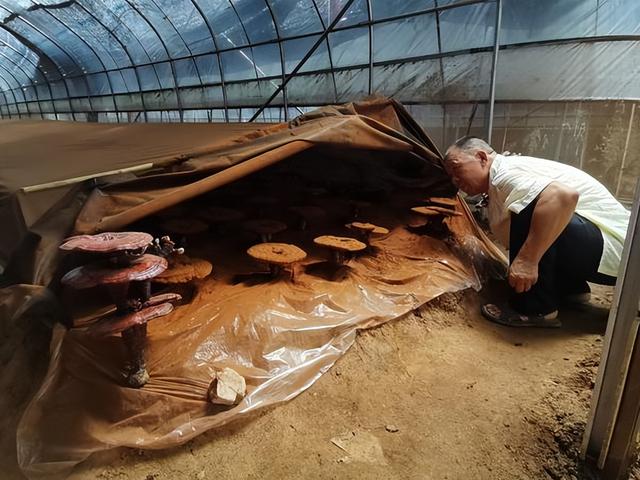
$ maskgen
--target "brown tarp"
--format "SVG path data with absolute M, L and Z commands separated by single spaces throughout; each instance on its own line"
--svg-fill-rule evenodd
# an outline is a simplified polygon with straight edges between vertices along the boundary
M 390 228 L 391 234 L 374 243 L 373 251 L 354 260 L 337 276 L 314 268 L 322 265 L 324 253 L 313 245 L 312 235 L 341 232 L 336 220 L 303 232 L 289 230 L 280 239 L 303 247 L 310 254 L 295 283 L 282 280 L 255 283 L 233 282 L 234 274 L 253 269 L 244 252 L 242 235 L 210 235 L 191 240 L 188 252 L 212 260 L 215 275 L 197 284 L 186 302 L 169 315 L 150 323 L 147 358 L 151 381 L 140 390 L 122 387 L 121 370 L 124 354 L 119 338 L 93 339 L 80 330 L 55 327 L 51 348 L 51 361 L 45 381 L 23 416 L 18 431 L 18 458 L 23 471 L 32 478 L 62 475 L 93 452 L 118 446 L 165 448 L 186 442 L 198 434 L 244 416 L 258 408 L 289 400 L 308 387 L 352 345 L 357 329 L 371 327 L 398 317 L 445 292 L 480 286 L 480 276 L 488 264 L 504 262 L 500 254 L 479 230 L 462 201 L 457 207 L 464 215 L 451 221 L 452 238 L 447 242 L 406 230 L 409 207 L 430 194 L 452 193 L 452 187 L 442 169 L 438 150 L 402 107 L 391 100 L 324 108 L 284 125 L 260 126 L 240 136 L 234 127 L 186 149 L 161 151 L 152 145 L 155 170 L 110 181 L 90 192 L 81 186 L 69 190 L 59 203 L 31 225 L 32 242 L 23 242 L 13 259 L 11 273 L 29 279 L 26 283 L 54 286 L 62 268 L 56 246 L 73 225 L 76 232 L 95 232 L 147 225 L 153 231 L 168 208 L 180 203 L 195 211 L 204 204 L 228 198 L 220 192 L 246 183 L 243 188 L 268 190 L 283 199 L 296 188 L 289 179 L 323 181 L 342 191 L 323 203 L 330 217 L 343 215 L 346 205 L 340 196 L 355 195 L 358 188 L 393 185 L 393 190 L 367 212 L 367 219 Z M 247 378 L 248 396 L 234 408 L 215 407 L 206 401 L 206 390 L 216 368 L 231 367 Z M 145 162 L 152 157 L 143 153 L 129 163 L 121 160 L 114 145 L 109 145 L 110 160 L 100 164 L 100 168 Z M 9 310 L 24 289 L 14 287 L 3 295 L 9 317 L 20 314 Z M 123 157 L 127 151 L 143 152 L 147 137 L 119 149 Z M 71 309 L 84 301 L 86 296 L 70 296 Z M 98 157 L 101 152 L 86 146 L 86 158 Z M 34 296 L 31 286 L 29 295 L 51 302 L 50 295 Z M 398 175 L 406 167 L 416 175 Z M 275 164 L 289 170 L 270 171 Z

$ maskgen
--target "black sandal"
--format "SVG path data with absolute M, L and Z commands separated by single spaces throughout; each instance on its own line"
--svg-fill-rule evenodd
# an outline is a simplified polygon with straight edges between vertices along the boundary
M 481 312 L 484 317 L 492 322 L 511 327 L 526 327 L 549 328 L 557 328 L 561 327 L 561 323 L 556 316 L 549 318 L 553 314 L 543 315 L 536 314 L 534 315 L 525 315 L 519 313 L 507 306 L 500 307 L 494 304 L 486 304 L 481 307 Z M 500 313 L 495 313 L 497 309 Z

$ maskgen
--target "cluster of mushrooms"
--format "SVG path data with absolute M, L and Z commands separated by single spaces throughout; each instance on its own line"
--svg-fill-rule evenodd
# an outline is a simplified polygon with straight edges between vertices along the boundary
M 455 198 L 439 197 L 431 197 L 424 200 L 425 205 L 411 208 L 412 212 L 419 215 L 420 219 L 411 223 L 410 227 L 416 230 L 441 238 L 445 238 L 450 236 L 450 232 L 446 220 L 452 217 L 463 215 L 455 209 L 457 202 Z
M 75 268 L 66 273 L 61 280 L 62 285 L 78 290 L 99 287 L 107 288 L 116 310 L 98 318 L 87 326 L 87 333 L 94 336 L 108 336 L 120 334 L 128 355 L 127 384 L 132 387 L 142 387 L 149 379 L 144 356 L 148 322 L 171 313 L 174 302 L 180 301 L 181 295 L 174 293 L 165 293 L 151 297 L 151 280 L 160 275 L 167 270 L 168 264 L 166 257 L 172 254 L 181 254 L 169 237 L 154 240 L 151 235 L 141 232 L 108 232 L 95 235 L 81 235 L 68 238 L 60 247 L 61 250 L 80 252 L 96 257 L 93 262 Z
M 180 237 L 202 234 L 208 231 L 222 233 L 227 229 L 239 225 L 244 232 L 252 235 L 255 243 L 247 250 L 247 254 L 256 261 L 267 266 L 269 276 L 274 279 L 286 271 L 291 281 L 295 281 L 297 267 L 307 256 L 307 252 L 298 246 L 288 243 L 273 242 L 273 237 L 289 229 L 289 225 L 281 220 L 268 218 L 269 211 L 278 206 L 278 200 L 270 196 L 258 195 L 245 200 L 250 210 L 254 212 L 255 218 L 246 219 L 243 212 L 235 209 L 216 206 L 209 206 L 200 211 L 195 212 L 195 217 L 188 216 L 187 212 L 179 208 L 173 211 L 174 216 L 166 219 L 161 225 L 164 230 Z M 373 237 L 388 234 L 389 229 L 369 223 L 355 221 L 344 226 L 354 232 L 353 237 L 324 235 L 314 238 L 313 243 L 328 250 L 330 262 L 337 267 L 343 266 L 352 255 L 370 249 L 370 243 Z M 326 217 L 326 210 L 316 205 L 295 205 L 286 207 L 286 211 L 296 229 L 302 231 Z M 361 215 L 364 208 L 371 206 L 369 202 L 351 199 L 348 206 L 351 218 L 356 219 Z M 319 196 L 326 192 L 321 189 L 308 188 L 310 196 Z
M 151 296 L 151 284 L 168 285 L 197 281 L 211 274 L 213 265 L 207 260 L 188 257 L 167 235 L 154 240 L 150 234 L 139 232 L 108 232 L 95 235 L 82 235 L 69 238 L 60 246 L 61 250 L 88 253 L 95 257 L 93 262 L 74 268 L 61 278 L 62 284 L 73 289 L 106 288 L 115 307 L 107 314 L 94 319 L 86 327 L 88 334 L 96 336 L 110 336 L 120 334 L 127 354 L 126 381 L 130 387 L 140 388 L 149 380 L 145 359 L 145 348 L 148 322 L 171 313 L 175 303 L 182 299 L 178 293 L 162 293 Z M 238 226 L 253 239 L 246 253 L 253 259 L 268 266 L 268 276 L 273 279 L 288 271 L 290 279 L 294 282 L 297 266 L 308 256 L 304 250 L 294 244 L 274 242 L 273 237 L 290 228 L 284 221 L 268 218 L 268 213 L 279 202 L 272 197 L 261 196 L 249 199 L 255 218 L 247 219 L 242 211 L 220 206 L 211 206 L 195 210 L 196 216 L 191 216 L 188 208 L 182 204 L 172 207 L 159 226 L 162 230 L 180 238 L 180 243 L 185 245 L 187 237 L 194 236 L 210 231 L 220 234 Z M 344 210 L 354 220 L 344 226 L 352 232 L 353 236 L 320 235 L 313 239 L 314 244 L 329 251 L 331 264 L 340 268 L 355 254 L 372 249 L 371 242 L 374 237 L 389 234 L 388 228 L 361 221 L 365 209 L 371 206 L 370 202 L 352 199 Z M 425 204 L 410 209 L 421 218 L 408 226 L 436 236 L 446 236 L 450 233 L 445 220 L 462 214 L 456 210 L 456 200 L 451 198 L 433 197 L 425 200 Z M 231 369 L 225 369 L 216 374 L 210 386 L 208 397 L 212 402 L 228 405 L 236 404 L 246 393 L 245 379 Z M 327 212 L 318 205 L 287 206 L 288 222 L 302 232 L 315 224 L 320 225 Z M 322 196 L 320 189 L 309 190 L 308 196 Z

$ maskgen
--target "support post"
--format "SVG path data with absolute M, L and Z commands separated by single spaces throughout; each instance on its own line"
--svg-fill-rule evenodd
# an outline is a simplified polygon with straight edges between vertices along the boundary
M 489 102 L 488 120 L 487 131 L 487 143 L 491 144 L 492 136 L 494 114 L 495 98 L 495 85 L 496 81 L 498 57 L 500 45 L 500 36 L 502 12 L 502 0 L 496 0 L 496 18 L 495 29 L 494 44 L 492 68 Z
M 581 452 L 582 458 L 596 459 L 598 468 L 605 469 L 609 472 L 606 478 L 615 479 L 621 478 L 623 467 L 628 464 L 635 442 L 635 431 L 640 402 L 640 388 L 638 381 L 637 372 L 640 368 L 640 356 L 637 352 L 640 347 L 637 342 L 638 330 L 638 312 L 640 300 L 640 267 L 640 220 L 639 216 L 640 204 L 640 182 L 637 183 L 635 199 L 625 243 L 619 272 L 609 317 L 597 378 L 592 397 L 590 412 L 582 444 Z

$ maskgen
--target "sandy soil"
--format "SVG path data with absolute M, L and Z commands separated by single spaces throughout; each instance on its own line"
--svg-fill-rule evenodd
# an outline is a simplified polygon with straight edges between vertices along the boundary
M 611 290 L 598 288 L 591 305 L 562 311 L 563 329 L 553 330 L 517 330 L 490 324 L 477 314 L 482 299 L 504 294 L 495 288 L 479 294 L 471 291 L 440 297 L 417 311 L 377 329 L 362 332 L 355 346 L 310 389 L 291 401 L 221 430 L 208 432 L 185 445 L 168 451 L 138 451 L 124 448 L 96 455 L 73 472 L 71 479 L 246 479 L 257 478 L 424 479 L 488 478 L 492 479 L 593 478 L 577 461 L 577 453 L 599 357 Z M 18 335 L 6 333 L 2 361 L 24 361 L 31 383 L 3 377 L 3 392 L 0 402 L 3 411 L 0 459 L 4 478 L 21 478 L 15 463 L 15 422 L 42 373 L 46 336 L 27 335 L 32 341 L 17 341 Z M 29 348 L 9 359 L 7 348 L 18 353 L 24 344 Z

